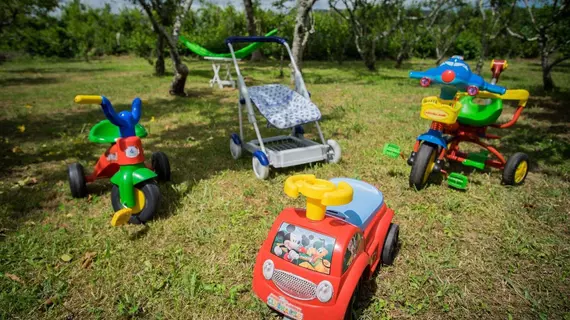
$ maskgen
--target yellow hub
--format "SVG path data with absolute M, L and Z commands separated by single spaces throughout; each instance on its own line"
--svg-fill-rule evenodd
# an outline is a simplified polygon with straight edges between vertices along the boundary
M 423 183 L 424 185 L 427 181 L 435 165 L 435 157 L 436 153 L 434 150 L 431 155 L 427 165 L 426 169 L 424 173 L 423 179 Z
M 515 172 L 515 176 L 514 179 L 516 184 L 517 184 L 521 183 L 524 179 L 527 173 L 528 169 L 528 165 L 527 161 L 521 161 L 518 165 Z
M 142 211 L 144 207 L 146 202 L 144 194 L 144 192 L 140 190 L 135 188 L 134 193 L 135 191 L 135 202 L 136 200 L 135 206 L 131 208 L 133 213 L 133 214 L 137 214 L 141 212 Z

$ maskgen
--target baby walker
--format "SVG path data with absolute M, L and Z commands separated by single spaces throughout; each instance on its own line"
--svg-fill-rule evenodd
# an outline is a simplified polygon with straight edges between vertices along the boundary
M 276 168 L 286 167 L 321 161 L 335 163 L 339 162 L 341 157 L 341 148 L 335 140 L 325 140 L 318 122 L 321 118 L 321 113 L 317 106 L 311 101 L 302 76 L 295 63 L 290 47 L 283 38 L 273 36 L 267 37 L 260 37 L 230 37 L 225 40 L 230 50 L 237 74 L 239 94 L 238 113 L 240 133 L 231 135 L 230 144 L 230 151 L 233 158 L 237 160 L 242 156 L 242 150 L 245 149 L 253 154 L 252 162 L 253 170 L 257 178 L 265 179 L 269 176 L 270 166 Z M 240 70 L 232 44 L 245 42 L 273 42 L 283 45 L 288 53 L 294 73 L 295 90 L 280 84 L 275 84 L 247 87 Z M 253 105 L 255 105 L 262 116 L 266 118 L 269 125 L 279 129 L 287 129 L 291 130 L 291 135 L 282 135 L 266 138 L 262 138 L 256 119 Z M 244 143 L 242 111 L 244 107 L 247 111 L 248 121 L 253 125 L 257 139 Z M 320 143 L 304 138 L 304 129 L 301 125 L 314 122 L 320 138 Z
M 523 183 L 528 173 L 528 156 L 520 152 L 515 153 L 508 160 L 493 146 L 486 143 L 481 139 L 501 139 L 496 135 L 487 133 L 487 128 L 492 127 L 501 129 L 513 126 L 517 121 L 529 98 L 529 93 L 525 90 L 509 90 L 496 84 L 502 71 L 507 70 L 507 60 L 493 60 L 491 64 L 493 75 L 490 83 L 486 82 L 482 77 L 473 73 L 462 57 L 454 56 L 437 67 L 424 72 L 410 71 L 410 78 L 420 79 L 420 86 L 427 87 L 433 83 L 442 85 L 440 96 L 429 96 L 422 100 L 420 117 L 433 121 L 429 130 L 417 138 L 414 148 L 407 161 L 412 168 L 409 179 L 410 186 L 421 189 L 426 186 L 430 174 L 439 172 L 448 175 L 443 168 L 445 159 L 460 162 L 464 165 L 474 167 L 481 170 L 488 166 L 503 170 L 502 182 L 507 185 L 518 185 Z M 518 101 L 518 106 L 511 121 L 501 124 L 495 123 L 503 111 L 503 102 L 506 100 Z M 452 172 L 448 177 L 448 185 L 460 189 L 465 189 L 467 184 L 467 176 Z M 477 144 L 486 150 L 474 153 L 466 153 L 459 150 L 459 145 L 462 141 Z M 388 143 L 384 148 L 384 154 L 394 157 L 402 154 L 398 146 Z M 483 102 L 475 102 L 479 98 Z

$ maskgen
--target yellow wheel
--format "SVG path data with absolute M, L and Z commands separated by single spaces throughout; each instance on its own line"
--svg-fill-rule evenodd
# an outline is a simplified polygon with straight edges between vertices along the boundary
M 423 189 L 427 185 L 428 179 L 434 168 L 437 151 L 437 147 L 436 146 L 426 142 L 424 142 L 420 147 L 420 148 L 416 155 L 412 165 L 412 169 L 410 174 L 409 181 L 410 186 L 415 188 L 418 190 Z
M 503 176 L 502 180 L 505 185 L 519 185 L 523 183 L 528 173 L 529 163 L 529 159 L 527 155 L 519 152 L 520 153 L 516 153 L 508 159 L 503 172 Z

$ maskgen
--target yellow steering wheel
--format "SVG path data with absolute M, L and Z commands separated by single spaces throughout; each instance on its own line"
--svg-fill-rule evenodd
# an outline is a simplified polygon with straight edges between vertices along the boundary
M 338 186 L 331 182 L 326 180 L 316 178 L 315 175 L 295 175 L 288 178 L 285 182 L 284 191 L 289 197 L 296 198 L 301 194 L 307 198 L 306 217 L 311 220 L 319 221 L 324 219 L 327 205 L 343 205 L 351 202 L 353 198 L 353 189 L 347 182 L 339 182 Z

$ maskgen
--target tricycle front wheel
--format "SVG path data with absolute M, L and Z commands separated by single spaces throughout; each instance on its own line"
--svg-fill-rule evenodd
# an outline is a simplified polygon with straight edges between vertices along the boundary
M 414 187 L 415 189 L 420 190 L 424 188 L 427 184 L 428 179 L 433 170 L 435 163 L 437 151 L 437 147 L 429 143 L 424 142 L 417 153 L 413 162 L 409 180 L 410 187 Z
M 140 183 L 135 186 L 135 195 L 136 203 L 133 208 L 133 214 L 129 220 L 129 224 L 142 224 L 152 219 L 158 208 L 160 200 L 160 191 L 155 182 L 151 180 L 147 180 Z M 126 207 L 121 203 L 119 189 L 117 185 L 113 185 L 111 193 L 111 200 L 114 211 L 118 211 Z

